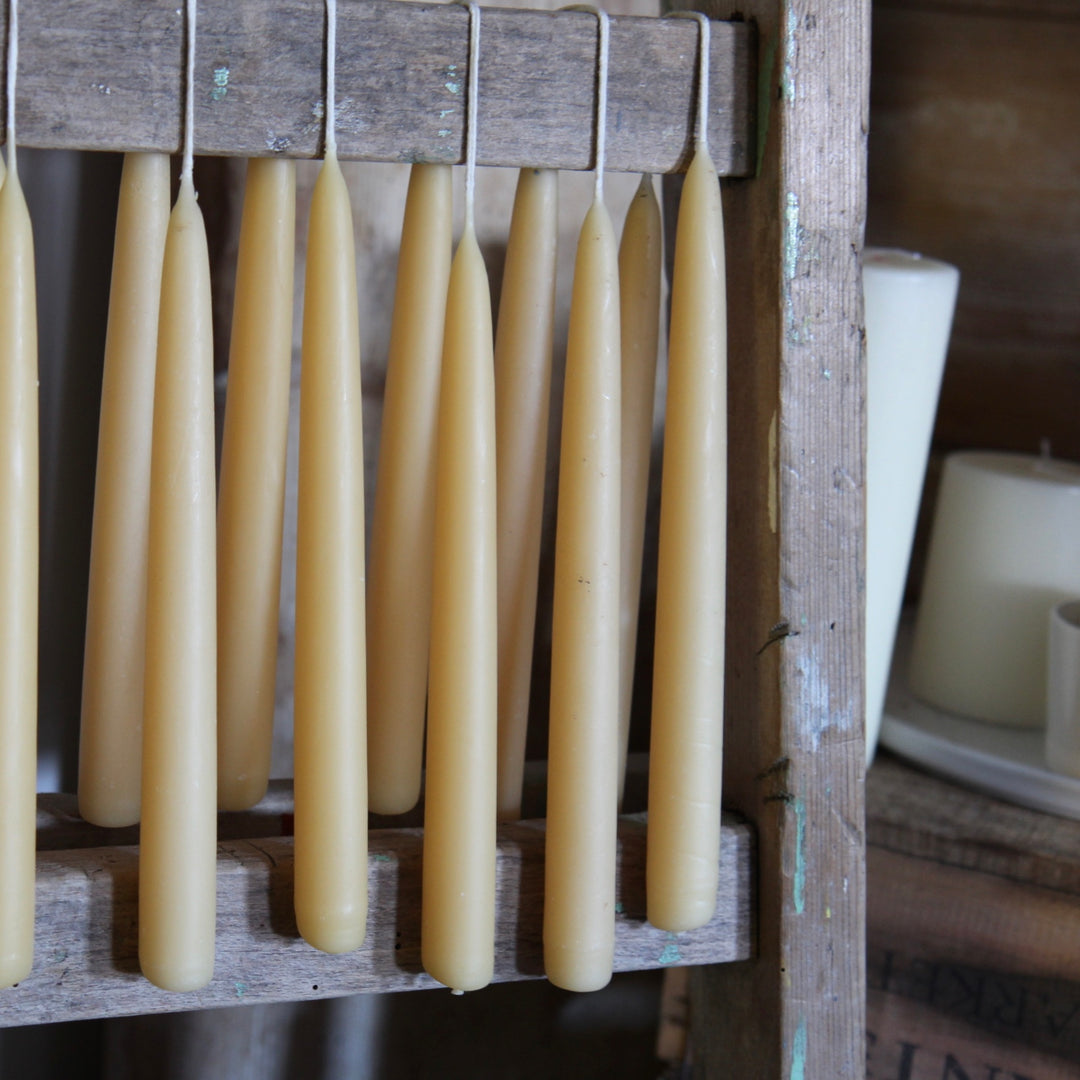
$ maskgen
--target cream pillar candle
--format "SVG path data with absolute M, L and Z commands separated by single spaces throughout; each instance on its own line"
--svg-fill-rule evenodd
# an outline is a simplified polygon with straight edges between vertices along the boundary
M 610 980 L 613 962 L 619 725 L 620 451 L 620 342 L 618 265 L 615 232 L 603 201 L 596 199 L 585 218 L 578 241 L 570 316 L 563 409 L 555 560 L 543 938 L 545 970 L 550 980 L 564 989 L 583 991 L 601 988 Z
M 205 986 L 213 974 L 216 889 L 216 694 L 214 382 L 210 274 L 205 229 L 190 176 L 184 176 L 169 222 L 163 264 L 154 400 L 148 537 L 144 712 L 139 881 L 139 959 L 144 975 L 158 987 L 179 992 Z
M 265 793 L 269 776 L 273 733 L 287 433 L 291 371 L 295 203 L 295 166 L 290 160 L 267 158 L 248 161 L 237 267 L 220 475 L 217 528 L 218 582 L 218 798 L 221 809 L 238 810 L 254 806 Z
M 307 942 L 328 953 L 356 950 L 364 941 L 367 909 L 367 838 L 363 460 L 358 312 L 352 215 L 346 184 L 335 155 L 328 153 L 313 191 L 308 238 L 302 338 L 296 589 L 295 720 L 295 907 L 299 930 Z
M 79 753 L 78 801 L 83 818 L 100 826 L 126 826 L 138 822 L 140 813 L 144 657 L 146 632 L 146 571 L 152 423 L 161 278 L 170 199 L 170 160 L 168 154 L 126 154 L 119 197 L 103 372 L 88 590 Z
M 628 210 L 620 243 L 619 262 L 622 365 L 622 442 L 620 657 L 620 716 L 619 777 L 620 802 L 624 787 L 638 623 L 650 460 L 651 456 L 656 369 L 659 339 L 661 277 L 663 242 L 660 212 L 651 175 L 644 175 Z
M 648 920 L 663 930 L 682 931 L 705 925 L 715 910 L 719 855 L 723 725 L 726 533 L 727 407 L 726 307 L 724 245 L 721 199 L 717 175 L 703 144 L 699 144 L 685 178 L 678 217 L 671 296 L 669 367 L 662 475 L 649 784 L 646 888 Z
M 1080 777 L 1080 600 L 1073 599 L 1054 606 L 1049 613 L 1048 642 L 1045 761 L 1048 768 L 1062 774 Z
M 37 653 L 38 605 L 38 509 L 39 473 L 36 306 L 34 256 L 31 223 L 20 184 L 9 133 L 9 168 L 0 188 L 0 988 L 17 983 L 30 973 L 33 957 L 36 814 Z
M 529 710 L 548 429 L 557 250 L 558 175 L 555 170 L 523 169 L 519 174 L 505 262 L 495 348 L 499 664 L 498 811 L 499 820 L 519 819 Z
M 452 179 L 450 166 L 422 164 L 412 166 L 402 231 L 386 377 L 372 529 L 367 607 L 369 804 L 372 811 L 383 814 L 405 813 L 417 803 L 420 791 L 424 739 L 431 598 L 435 455 L 441 353 L 452 240 Z
M 914 635 L 909 680 L 911 692 L 940 709 L 1002 724 L 1040 728 L 1044 724 L 1048 618 L 1051 606 L 1080 593 L 1080 464 L 1027 455 L 975 451 L 949 455 L 943 470 Z
M 454 256 L 447 299 L 439 410 L 424 832 L 421 945 L 423 965 L 430 975 L 457 991 L 478 989 L 490 982 L 494 963 L 497 703 L 496 688 L 497 651 L 494 380 L 490 298 L 485 266 L 470 223 Z
M 866 743 L 868 762 L 872 759 L 879 732 L 892 654 L 902 602 L 959 280 L 957 268 L 937 260 L 895 250 L 870 248 L 864 252 L 863 269 L 867 355 Z

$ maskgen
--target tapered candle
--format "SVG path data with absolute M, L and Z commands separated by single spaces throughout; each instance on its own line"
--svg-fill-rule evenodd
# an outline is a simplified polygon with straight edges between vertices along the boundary
M 143 973 L 155 984 L 167 990 L 194 990 L 206 984 L 213 974 L 216 889 L 216 747 L 215 484 L 212 316 L 208 252 L 204 224 L 190 176 L 185 174 L 169 221 L 163 265 L 154 399 L 148 546 L 142 792 L 139 875 L 139 958 Z
M 347 187 L 336 157 L 328 153 L 316 183 L 310 209 L 303 318 L 297 532 L 294 771 L 295 775 L 295 905 L 298 927 L 306 941 L 325 952 L 338 953 L 357 949 L 364 941 L 367 909 L 367 826 L 363 459 L 358 308 L 352 218 Z
M 619 691 L 620 355 L 619 296 L 616 238 L 605 204 L 597 199 L 586 216 L 578 242 L 570 317 L 563 410 L 555 558 L 544 921 L 544 967 L 550 980 L 566 990 L 594 990 L 608 983 L 613 969 Z
M 495 410 L 491 306 L 487 274 L 473 226 L 479 7 L 470 3 L 467 143 L 466 222 L 452 265 L 446 307 L 439 409 L 422 885 L 421 960 L 428 973 L 457 992 L 482 988 L 491 980 L 494 964 L 496 821 L 497 660 Z
M 546 460 L 556 273 L 558 179 L 555 170 L 523 169 L 519 176 L 508 242 L 495 343 L 498 587 L 498 819 L 511 820 L 520 817 L 530 693 Z
M 672 286 L 667 401 L 662 472 L 647 838 L 647 912 L 650 922 L 663 930 L 680 931 L 705 925 L 714 913 L 718 878 L 724 673 L 727 417 L 726 394 L 726 308 L 722 212 L 718 178 L 705 146 L 699 143 L 683 185 L 677 228 Z
M 78 802 L 83 818 L 100 826 L 127 826 L 139 821 L 146 623 L 146 572 L 152 423 L 161 277 L 170 198 L 170 167 L 168 154 L 134 153 L 125 156 L 119 197 L 102 384 L 88 592 L 79 753 Z
M 288 160 L 267 158 L 248 161 L 238 258 L 221 463 L 217 526 L 218 584 L 218 801 L 222 809 L 237 810 L 254 806 L 265 795 L 270 771 L 274 713 L 286 451 L 291 370 L 295 203 L 295 166 Z
M 33 957 L 36 802 L 37 632 L 38 624 L 38 495 L 39 471 L 36 310 L 34 255 L 31 222 L 19 180 L 10 121 L 8 127 L 8 168 L 0 189 L 0 987 L 16 984 L 30 973 Z
M 369 806 L 375 813 L 394 814 L 410 810 L 419 799 L 424 739 L 431 598 L 435 457 L 440 365 L 452 239 L 452 184 L 450 166 L 428 164 L 412 166 L 402 231 L 394 309 L 388 355 L 372 530 L 367 604 Z
M 622 442 L 620 657 L 620 705 L 619 782 L 620 802 L 624 786 L 633 689 L 652 438 L 655 382 L 659 334 L 661 278 L 663 243 L 660 212 L 651 176 L 644 175 L 628 210 L 620 242 L 619 264 L 622 366 Z

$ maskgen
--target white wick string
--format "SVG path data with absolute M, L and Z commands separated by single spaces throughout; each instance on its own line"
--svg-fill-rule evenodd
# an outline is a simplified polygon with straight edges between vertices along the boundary
M 710 64 L 711 41 L 711 26 L 709 18 L 703 12 L 691 11 L 670 12 L 669 17 L 691 18 L 697 20 L 700 28 L 698 62 L 698 97 L 695 122 L 695 141 L 702 149 L 707 151 L 708 135 Z
M 479 46 L 480 38 L 480 9 L 478 4 L 469 2 L 469 44 L 467 84 L 466 142 L 465 159 L 466 169 L 465 192 L 465 228 L 470 231 L 474 226 L 475 185 L 478 103 Z
M 191 182 L 193 173 L 194 87 L 194 72 L 197 0 L 187 0 L 186 9 L 187 35 L 184 137 L 181 176 L 181 182 Z
M 336 157 L 337 152 L 336 131 L 336 57 L 337 11 L 336 0 L 326 0 L 327 26 L 326 75 L 325 144 L 325 156 Z
M 603 182 L 605 166 L 609 59 L 610 19 L 605 11 L 597 10 L 599 46 L 597 68 L 598 91 L 597 89 L 595 173 L 594 198 L 597 202 L 603 199 Z
M 7 168 L 14 176 L 16 172 L 15 117 L 15 89 L 18 55 L 18 17 L 17 0 L 10 0 L 9 8 L 6 92 L 7 105 L 6 128 Z

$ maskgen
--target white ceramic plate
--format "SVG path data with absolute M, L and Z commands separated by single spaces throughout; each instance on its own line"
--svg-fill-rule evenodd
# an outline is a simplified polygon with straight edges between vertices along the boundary
M 880 744 L 929 770 L 1017 804 L 1043 811 L 1080 820 L 1080 779 L 1052 772 L 1044 764 L 1044 730 L 1013 728 L 983 722 L 940 711 L 911 696 L 906 685 L 912 622 L 905 618 L 898 633 L 880 736 Z

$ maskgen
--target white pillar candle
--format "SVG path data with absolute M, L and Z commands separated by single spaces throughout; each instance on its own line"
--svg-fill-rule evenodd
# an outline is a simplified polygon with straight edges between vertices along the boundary
M 898 250 L 866 249 L 863 262 L 867 359 L 867 467 L 866 638 L 866 737 L 867 763 L 872 759 L 879 732 L 892 653 L 904 590 L 959 280 L 959 271 L 947 263 Z
M 951 455 L 945 462 L 915 631 L 909 686 L 915 695 L 941 709 L 997 723 L 1036 727 L 1044 725 L 1048 611 L 1056 603 L 1080 592 L 1080 465 L 1042 457 L 979 451 Z
M 1080 778 L 1080 600 L 1071 600 L 1055 606 L 1050 612 L 1047 676 L 1047 712 L 1046 763 L 1051 770 Z

